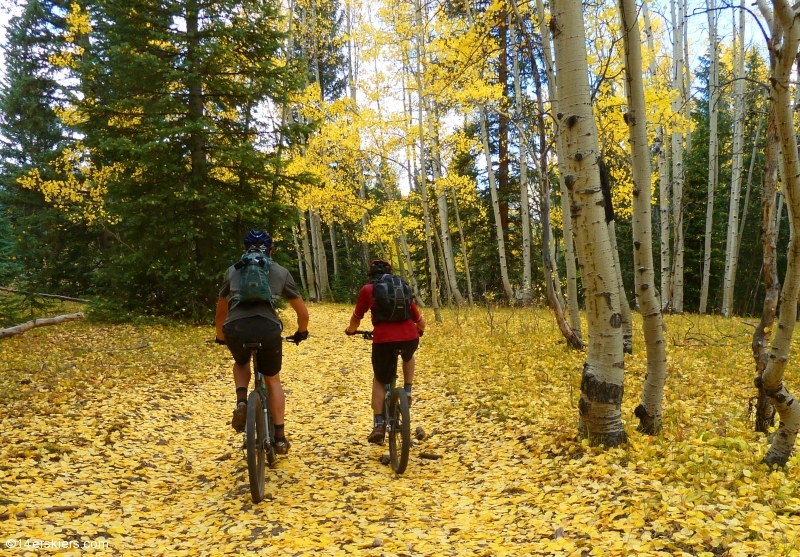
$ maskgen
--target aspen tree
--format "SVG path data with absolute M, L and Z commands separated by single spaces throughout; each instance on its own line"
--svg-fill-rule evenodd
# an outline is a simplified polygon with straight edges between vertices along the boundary
M 334 281 L 338 276 L 339 271 L 338 264 L 337 245 L 335 225 L 335 221 L 332 220 L 329 224 L 329 235 L 331 246 L 334 274 Z
M 457 196 L 454 188 L 451 188 L 451 194 L 453 198 L 453 203 L 457 226 L 459 233 L 462 255 L 464 263 L 465 272 L 469 305 L 471 309 L 474 303 L 473 296 L 469 262 L 465 240 L 459 212 Z
M 500 262 L 501 278 L 506 297 L 509 301 L 513 300 L 513 293 L 508 276 L 505 245 L 499 201 L 494 172 L 492 165 L 491 154 L 487 129 L 487 119 L 485 106 L 481 105 L 479 108 L 480 130 L 487 167 L 490 193 L 495 222 L 496 235 Z
M 605 222 L 598 164 L 599 151 L 597 131 L 591 102 L 581 0 L 554 0 L 551 27 L 555 44 L 555 54 L 559 75 L 561 117 L 558 122 L 563 128 L 566 163 L 565 183 L 568 188 L 572 207 L 583 282 L 586 290 L 586 310 L 588 325 L 588 351 L 582 374 L 579 431 L 594 443 L 616 446 L 627 441 L 621 418 L 621 403 L 623 395 L 624 365 L 619 294 L 608 232 Z
M 668 151 L 665 141 L 666 132 L 663 125 L 657 125 L 656 130 L 656 138 L 654 142 L 654 149 L 656 153 L 659 182 L 660 249 L 660 263 L 661 267 L 660 282 L 661 310 L 667 309 L 669 303 L 670 281 L 670 260 L 669 243 L 670 231 L 669 220 L 670 216 L 669 203 L 669 183 L 667 155 Z M 647 0 L 642 0 L 642 14 L 645 35 L 650 53 L 650 63 L 649 72 L 651 79 L 657 79 L 657 68 L 655 52 L 655 47 Z
M 672 159 L 673 230 L 674 255 L 671 283 L 671 294 L 668 298 L 673 311 L 683 313 L 683 251 L 684 247 L 683 224 L 684 140 L 683 133 L 674 123 L 671 137 Z M 677 91 L 672 107 L 674 114 L 681 114 L 683 103 L 688 102 L 686 92 L 684 88 L 684 75 L 683 28 L 684 24 L 682 0 L 671 0 L 671 10 L 673 33 L 673 89 Z M 677 20 L 675 10 L 677 5 L 679 13 Z
M 745 89 L 744 83 L 745 73 L 744 57 L 745 53 L 744 44 L 744 0 L 740 0 L 739 19 L 738 31 L 735 35 L 737 42 L 734 51 L 735 55 L 734 68 L 734 89 L 733 93 L 734 113 L 733 155 L 731 177 L 731 191 L 728 218 L 728 222 L 722 308 L 722 314 L 727 317 L 731 316 L 733 311 L 735 279 L 738 264 L 739 220 L 739 212 L 743 165 L 744 135 Z
M 624 60 L 626 71 L 628 109 L 624 119 L 629 126 L 633 180 L 633 217 L 635 294 L 640 308 L 647 355 L 647 367 L 640 405 L 636 409 L 635 414 L 639 420 L 638 430 L 648 434 L 656 434 L 662 428 L 662 402 L 667 370 L 666 352 L 663 334 L 663 321 L 660 304 L 655 289 L 655 277 L 652 246 L 651 203 L 651 180 L 652 172 L 648 145 L 646 109 L 642 76 L 642 60 L 638 16 L 635 0 L 620 0 L 620 16 L 624 42 Z
M 319 299 L 323 301 L 331 299 L 331 291 L 328 278 L 327 263 L 327 256 L 323 240 L 321 219 L 317 210 L 309 208 L 309 213 L 311 226 L 312 248 L 314 251 L 317 270 L 317 279 Z
M 568 192 L 563 180 L 566 173 L 564 163 L 566 156 L 561 133 L 556 133 L 556 152 L 558 161 L 559 179 L 559 184 L 561 196 L 564 248 L 566 264 L 567 282 L 567 302 L 570 318 L 570 325 L 577 338 L 582 338 L 578 298 L 577 275 L 574 246 L 572 219 Z M 542 39 L 549 90 L 549 98 L 553 117 L 559 113 L 559 97 L 557 77 L 555 73 L 550 43 L 550 31 L 544 20 L 545 10 L 543 0 L 537 0 L 536 6 L 539 16 L 539 27 Z
M 605 219 L 608 230 L 609 239 L 613 256 L 615 274 L 617 287 L 619 292 L 622 324 L 623 351 L 626 353 L 632 353 L 633 349 L 632 338 L 632 316 L 625 292 L 621 274 L 620 264 L 615 229 L 615 215 L 612 200 L 609 171 L 601 157 L 598 161 L 598 166 L 600 173 L 601 186 L 604 199 Z
M 750 160 L 747 180 L 745 197 L 743 203 L 742 216 L 739 224 L 738 235 L 739 240 L 736 247 L 737 251 L 736 258 L 738 260 L 741 247 L 741 238 L 743 237 L 750 198 L 753 177 L 756 158 L 759 151 L 759 140 L 763 124 L 763 112 L 760 112 L 755 135 L 753 141 L 753 147 Z
M 422 53 L 424 49 L 423 43 L 422 14 L 421 0 L 415 0 L 414 7 L 416 14 L 417 29 L 416 36 L 416 75 L 418 94 L 418 126 L 420 146 L 420 162 L 418 187 L 422 197 L 424 225 L 429 268 L 431 295 L 431 304 L 434 310 L 435 318 L 438 323 L 442 321 L 441 311 L 439 307 L 436 266 L 431 239 L 431 218 L 428 201 L 425 166 L 425 146 L 423 109 L 424 95 L 422 77 Z
M 509 280 L 506 256 L 506 252 L 502 219 L 496 181 L 492 164 L 491 153 L 487 128 L 487 123 L 488 119 L 485 105 L 481 104 L 478 108 L 479 116 L 480 131 L 484 154 L 486 162 L 490 193 L 495 223 L 495 227 L 500 264 L 501 278 L 506 298 L 511 302 L 513 299 L 513 291 Z M 473 24 L 471 9 L 468 2 L 467 7 L 467 14 L 470 25 Z
M 785 283 L 781 296 L 781 311 L 767 365 L 762 377 L 756 379 L 756 386 L 763 389 L 780 415 L 780 425 L 771 438 L 771 445 L 763 461 L 768 464 L 785 465 L 791 455 L 800 426 L 800 404 L 782 382 L 789 358 L 790 347 L 797 316 L 797 300 L 800 293 L 800 243 L 795 235 L 800 228 L 800 170 L 790 93 L 792 66 L 800 44 L 800 27 L 797 23 L 800 16 L 800 9 L 791 7 L 787 0 L 772 0 L 772 14 L 768 12 L 765 0 L 759 0 L 758 4 L 763 12 L 767 11 L 773 32 L 768 43 L 771 71 L 770 87 L 772 104 L 775 110 L 786 181 L 784 185 L 790 219 L 790 238 Z M 779 26 L 782 33 L 777 33 Z
M 432 152 L 434 179 L 434 183 L 437 195 L 437 203 L 439 215 L 444 265 L 443 269 L 448 290 L 452 295 L 457 305 L 463 305 L 464 300 L 457 283 L 453 253 L 452 240 L 449 223 L 449 216 L 446 193 L 446 188 L 436 184 L 441 183 L 443 174 L 438 136 L 438 119 L 433 117 L 438 116 L 435 101 L 431 101 L 432 108 L 428 112 L 429 133 L 432 139 Z M 433 120 L 437 121 L 435 125 Z
M 761 378 L 769 360 L 769 341 L 774 323 L 780 291 L 777 263 L 776 245 L 778 222 L 776 205 L 778 174 L 778 160 L 780 156 L 780 138 L 778 134 L 775 107 L 770 102 L 766 138 L 765 167 L 764 184 L 762 198 L 762 218 L 761 237 L 763 253 L 762 260 L 765 294 L 760 321 L 753 334 L 752 349 L 756 367 L 756 377 Z M 755 428 L 757 432 L 768 433 L 770 426 L 774 425 L 775 410 L 765 392 L 763 386 L 759 386 L 756 407 Z M 777 29 L 773 26 L 773 40 Z
M 531 244 L 529 199 L 527 169 L 527 161 L 528 153 L 526 140 L 520 138 L 519 147 L 519 173 L 520 207 L 522 231 L 523 278 L 522 285 L 522 302 L 529 305 L 531 299 Z M 520 55 L 519 41 L 516 40 L 516 27 L 512 22 L 509 26 L 510 34 L 515 45 L 513 57 L 512 69 L 515 95 L 515 101 L 514 120 L 521 138 L 524 133 L 522 119 L 522 110 L 523 104 L 522 97 L 519 61 Z
M 303 257 L 298 239 L 295 230 L 294 226 L 292 226 L 292 233 L 293 243 L 297 254 L 298 262 L 298 267 L 302 286 L 305 291 L 308 291 L 308 287 L 305 274 L 303 262 Z
M 552 229 L 550 219 L 550 189 L 548 154 L 549 150 L 546 130 L 544 120 L 545 112 L 543 99 L 544 95 L 536 57 L 531 46 L 529 38 L 526 36 L 531 65 L 531 73 L 534 83 L 534 97 L 538 108 L 534 120 L 538 129 L 539 141 L 538 163 L 536 170 L 540 186 L 540 213 L 542 221 L 542 244 L 541 251 L 544 270 L 546 291 L 549 304 L 554 313 L 559 328 L 570 346 L 579 349 L 584 347 L 583 341 L 575 333 L 568 323 L 564 313 L 564 303 L 560 293 L 557 271 L 554 267 L 552 251 Z M 520 142 L 524 145 L 526 153 L 530 146 L 521 124 L 519 130 Z M 520 13 L 514 3 L 514 8 L 517 18 L 521 21 Z M 526 189 L 525 195 L 529 194 Z
M 712 258 L 712 242 L 714 197 L 718 176 L 718 114 L 719 92 L 719 60 L 717 44 L 717 23 L 716 0 L 706 0 L 709 29 L 710 62 L 708 82 L 709 114 L 709 157 L 705 233 L 703 267 L 699 313 L 706 314 L 709 289 L 710 269 Z
M 684 117 L 687 124 L 685 132 L 685 159 L 690 157 L 692 146 L 691 109 L 692 105 L 691 100 L 692 95 L 691 90 L 692 77 L 691 66 L 689 62 L 690 58 L 689 45 L 689 25 L 688 0 L 683 0 L 682 8 L 683 12 L 683 23 L 682 27 L 683 31 L 682 38 L 683 42 L 684 66 Z M 684 180 L 689 180 L 685 176 Z
M 309 236 L 304 212 L 300 212 L 300 217 L 299 219 L 305 265 L 309 296 L 311 300 L 319 301 L 316 284 L 316 277 L 314 271 L 314 267 L 312 259 L 312 254 L 309 243 Z

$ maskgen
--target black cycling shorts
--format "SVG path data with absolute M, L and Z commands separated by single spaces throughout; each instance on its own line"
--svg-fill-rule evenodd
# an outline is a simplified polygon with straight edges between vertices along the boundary
M 279 373 L 282 366 L 282 340 L 281 336 L 282 328 L 279 324 L 269 319 L 258 316 L 253 316 L 232 321 L 224 325 L 223 330 L 226 344 L 237 364 L 243 365 L 249 362 L 251 353 L 249 349 L 242 346 L 246 343 L 260 342 L 262 346 L 256 353 L 258 370 L 261 374 L 270 377 Z
M 390 383 L 396 375 L 397 367 L 397 356 L 400 355 L 404 361 L 409 361 L 413 356 L 419 345 L 419 338 L 411 340 L 382 343 L 373 343 L 372 348 L 372 363 L 375 379 L 384 384 Z

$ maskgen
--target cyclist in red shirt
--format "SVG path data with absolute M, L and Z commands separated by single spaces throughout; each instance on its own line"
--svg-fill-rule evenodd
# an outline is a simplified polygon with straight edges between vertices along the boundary
M 372 389 L 372 407 L 374 415 L 374 427 L 368 438 L 369 443 L 382 444 L 385 436 L 385 427 L 383 415 L 384 385 L 391 382 L 396 373 L 397 363 L 397 351 L 402 358 L 402 365 L 404 380 L 404 388 L 408 396 L 409 406 L 412 400 L 411 394 L 415 365 L 414 354 L 419 344 L 419 339 L 425 328 L 425 322 L 414 302 L 409 300 L 411 318 L 400 321 L 376 320 L 375 304 L 373 298 L 373 280 L 386 274 L 392 274 L 392 266 L 388 261 L 376 260 L 370 263 L 368 270 L 369 283 L 363 286 L 359 293 L 356 305 L 345 333 L 352 336 L 369 309 L 370 309 L 373 326 L 372 363 L 374 374 Z

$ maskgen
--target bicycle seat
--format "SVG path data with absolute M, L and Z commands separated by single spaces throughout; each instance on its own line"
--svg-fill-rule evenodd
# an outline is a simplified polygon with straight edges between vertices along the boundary
M 259 342 L 254 342 L 252 343 L 245 343 L 242 347 L 249 349 L 260 349 L 263 345 Z

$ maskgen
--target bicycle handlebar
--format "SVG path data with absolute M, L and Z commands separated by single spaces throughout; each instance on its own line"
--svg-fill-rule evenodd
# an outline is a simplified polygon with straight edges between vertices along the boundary
M 292 335 L 288 335 L 290 336 L 281 336 L 281 339 L 286 342 L 292 343 L 297 345 L 298 344 L 295 340 Z M 213 342 L 217 344 L 224 345 L 226 345 L 226 341 L 215 338 Z

